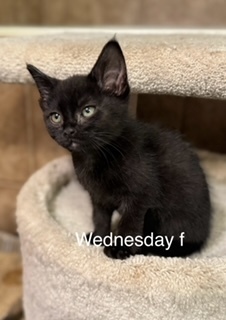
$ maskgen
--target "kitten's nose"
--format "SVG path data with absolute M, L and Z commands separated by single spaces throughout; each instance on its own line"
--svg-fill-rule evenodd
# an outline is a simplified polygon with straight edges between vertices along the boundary
M 68 137 L 69 136 L 73 136 L 75 133 L 75 129 L 70 127 L 68 129 L 67 127 L 64 131 L 64 135 Z

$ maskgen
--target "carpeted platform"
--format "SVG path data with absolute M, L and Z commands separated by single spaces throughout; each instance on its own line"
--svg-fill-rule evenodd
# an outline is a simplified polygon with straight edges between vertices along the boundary
M 125 54 L 128 67 L 129 79 L 133 92 L 182 95 L 216 98 L 226 98 L 226 33 L 222 31 L 208 32 L 203 33 L 186 31 L 177 34 L 176 30 L 169 33 L 148 29 L 139 35 L 139 29 L 127 33 L 122 30 L 116 35 Z M 82 74 L 89 72 L 104 44 L 114 36 L 114 30 L 100 34 L 87 28 L 87 32 L 56 34 L 37 36 L 12 37 L 0 38 L 0 81 L 7 82 L 22 82 L 32 81 L 25 67 L 25 63 L 32 63 L 49 75 L 64 78 L 77 73 Z

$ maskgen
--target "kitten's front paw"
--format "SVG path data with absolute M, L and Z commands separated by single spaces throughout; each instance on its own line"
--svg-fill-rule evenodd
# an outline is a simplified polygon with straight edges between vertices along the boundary
M 128 247 L 119 245 L 115 244 L 117 245 L 114 245 L 107 247 L 104 248 L 104 253 L 109 257 L 115 259 L 119 259 L 123 260 L 129 258 L 132 254 Z

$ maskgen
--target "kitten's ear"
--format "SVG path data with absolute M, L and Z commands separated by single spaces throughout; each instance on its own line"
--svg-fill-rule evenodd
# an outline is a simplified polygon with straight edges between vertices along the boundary
M 127 76 L 127 71 L 126 66 L 125 59 L 119 44 L 116 40 L 110 40 L 104 47 L 97 60 L 90 74 L 90 76 L 96 80 L 99 87 L 104 91 L 108 92 L 117 96 L 122 96 L 129 93 L 129 86 Z
M 58 80 L 47 75 L 34 66 L 30 64 L 27 64 L 27 68 L 34 80 L 40 93 L 42 100 L 43 101 L 47 101 L 51 92 L 56 85 Z

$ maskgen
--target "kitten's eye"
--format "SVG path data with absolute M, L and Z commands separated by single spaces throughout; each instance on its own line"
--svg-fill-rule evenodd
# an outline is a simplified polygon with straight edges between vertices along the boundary
M 82 111 L 82 115 L 86 118 L 89 118 L 90 117 L 95 113 L 96 109 L 96 107 L 94 106 L 89 106 L 85 107 Z
M 50 119 L 53 124 L 61 124 L 63 119 L 62 120 L 62 116 L 58 113 L 53 113 L 50 115 Z

